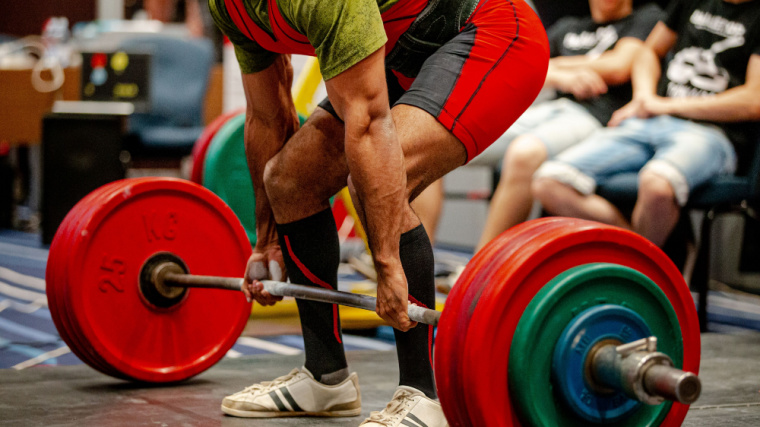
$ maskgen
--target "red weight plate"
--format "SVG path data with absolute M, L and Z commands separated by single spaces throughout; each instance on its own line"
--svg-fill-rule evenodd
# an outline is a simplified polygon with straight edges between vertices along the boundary
M 237 340 L 248 318 L 250 307 L 240 292 L 208 289 L 191 289 L 180 303 L 168 309 L 156 308 L 145 302 L 140 292 L 138 278 L 141 266 L 153 254 L 169 251 L 183 260 L 194 274 L 240 277 L 251 250 L 243 229 L 233 212 L 211 192 L 187 181 L 168 179 L 155 179 L 150 181 L 124 184 L 119 192 L 106 198 L 101 207 L 88 215 L 82 226 L 68 271 L 70 310 L 83 334 L 103 359 L 120 373 L 140 381 L 159 382 L 179 381 L 196 375 L 216 363 Z
M 90 209 L 98 209 L 99 204 L 104 201 L 103 197 L 108 197 L 110 193 L 118 192 L 122 191 L 125 185 L 133 184 L 134 182 L 145 181 L 153 181 L 155 178 L 141 178 L 143 179 L 124 181 L 120 183 L 120 185 L 113 186 L 107 190 L 109 192 L 101 191 L 101 193 L 106 193 L 99 196 L 99 201 L 93 201 L 90 203 L 94 206 Z M 75 318 L 72 318 L 72 321 L 75 326 L 71 328 L 76 331 L 80 330 Z M 114 369 L 112 367 L 111 370 L 116 374 L 113 376 L 121 377 L 125 376 Z M 81 228 L 80 226 L 79 228 L 73 236 L 78 236 Z M 89 339 L 85 338 L 82 338 L 83 341 L 87 343 Z M 99 356 L 95 353 L 98 358 L 102 360 Z M 86 214 L 82 217 L 87 218 Z M 104 360 L 102 363 L 107 364 Z M 83 333 L 79 332 L 80 336 Z
M 155 179 L 151 177 L 145 177 L 132 180 L 120 180 L 105 185 L 92 192 L 79 206 L 76 212 L 77 219 L 68 231 L 67 250 L 63 251 L 63 263 L 61 277 L 65 278 L 60 283 L 60 288 L 57 294 L 60 298 L 59 306 L 62 310 L 66 322 L 72 335 L 72 339 L 78 346 L 82 354 L 86 359 L 86 363 L 102 372 L 117 378 L 129 379 L 124 375 L 111 366 L 100 356 L 84 334 L 83 334 L 75 316 L 71 313 L 70 288 L 68 270 L 72 257 L 81 239 L 82 228 L 89 217 L 96 212 L 107 198 L 120 191 L 125 184 L 133 182 L 147 182 Z
M 109 369 L 104 365 L 93 358 L 89 351 L 92 347 L 82 344 L 70 322 L 67 306 L 63 300 L 63 294 L 66 286 L 65 279 L 66 257 L 70 250 L 71 234 L 77 223 L 81 218 L 81 211 L 87 208 L 91 199 L 98 195 L 103 189 L 98 189 L 84 198 L 72 208 L 61 223 L 51 244 L 46 271 L 46 291 L 52 318 L 62 338 L 67 344 L 72 352 L 81 360 L 92 367 L 104 373 L 109 373 Z
M 46 294 L 51 317 L 61 337 L 68 346 L 71 351 L 82 361 L 92 366 L 92 364 L 82 355 L 78 345 L 74 342 L 68 326 L 64 319 L 64 311 L 59 308 L 59 303 L 60 297 L 57 297 L 57 290 L 59 282 L 64 280 L 60 272 L 58 254 L 65 252 L 63 241 L 65 240 L 69 225 L 76 221 L 76 208 L 69 211 L 57 230 L 50 247 L 46 268 Z
M 500 253 L 512 252 L 511 256 L 494 259 L 499 267 L 476 301 L 477 305 L 469 321 L 462 360 L 465 388 L 471 392 L 464 396 L 471 414 L 471 425 L 492 425 L 519 426 L 509 398 L 507 360 L 514 331 L 525 308 L 539 290 L 555 276 L 575 266 L 590 263 L 604 262 L 627 266 L 649 277 L 663 290 L 678 316 L 683 338 L 683 370 L 698 373 L 700 354 L 700 338 L 695 306 L 688 288 L 678 270 L 661 250 L 637 234 L 614 227 L 583 220 L 554 218 L 537 220 L 552 225 L 515 252 L 512 241 L 500 238 L 491 244 L 502 247 Z M 661 426 L 680 426 L 688 409 L 687 405 L 673 404 Z M 483 378 L 490 381 L 478 381 Z
M 504 253 L 499 245 L 488 245 L 474 256 L 463 272 L 447 298 L 444 315 L 448 321 L 439 323 L 435 356 L 435 372 L 439 393 L 439 397 L 450 425 L 455 426 L 467 426 L 471 425 L 465 398 L 468 392 L 465 388 L 462 361 L 463 343 L 466 336 L 469 319 L 473 312 L 474 304 L 499 265 L 494 261 L 497 256 L 503 257 Z M 542 232 L 549 224 L 542 222 L 531 221 L 516 226 L 503 233 L 501 238 L 512 243 L 511 251 L 519 251 L 522 246 Z
M 190 180 L 198 184 L 203 184 L 203 167 L 207 151 L 211 141 L 220 128 L 231 118 L 243 113 L 245 109 L 238 109 L 219 116 L 206 126 L 204 130 L 195 143 L 192 152 L 192 156 L 193 160 Z
M 61 335 L 72 351 L 81 360 L 92 367 L 106 374 L 118 377 L 123 377 L 100 358 L 89 343 L 82 336 L 69 310 L 70 305 L 67 301 L 66 296 L 68 285 L 66 273 L 67 265 L 69 260 L 68 256 L 73 250 L 79 231 L 78 226 L 89 210 L 97 209 L 105 196 L 117 190 L 120 182 L 118 181 L 103 186 L 92 192 L 75 205 L 62 223 L 51 245 L 46 276 L 48 297 L 51 303 L 51 313 L 55 310 L 54 319 Z M 151 178 L 141 178 L 146 180 Z

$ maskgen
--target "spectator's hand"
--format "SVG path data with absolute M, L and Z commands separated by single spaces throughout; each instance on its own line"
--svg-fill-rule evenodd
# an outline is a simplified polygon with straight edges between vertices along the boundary
M 405 275 L 399 261 L 397 268 L 387 268 L 382 271 L 378 270 L 378 279 L 376 313 L 390 325 L 398 330 L 405 331 L 417 326 L 417 322 L 412 322 L 408 316 L 408 289 Z
M 658 96 L 653 96 L 644 100 L 644 107 L 649 117 L 672 114 L 671 107 L 670 98 Z
M 249 302 L 254 300 L 265 306 L 272 305 L 283 299 L 281 296 L 274 296 L 265 291 L 260 280 L 267 280 L 284 281 L 286 278 L 286 271 L 280 246 L 276 244 L 269 244 L 260 246 L 257 244 L 247 263 L 242 290 Z
M 577 99 L 582 100 L 597 97 L 607 92 L 608 88 L 602 77 L 594 71 L 588 68 L 579 68 L 570 70 L 565 69 L 561 71 L 558 80 L 558 89 L 563 92 L 570 93 Z
M 613 113 L 608 123 L 608 127 L 616 127 L 625 120 L 632 117 L 638 117 L 643 109 L 643 101 L 641 100 L 634 99 Z
M 660 115 L 669 114 L 668 99 L 661 97 L 652 95 L 647 97 L 637 98 L 633 100 L 618 110 L 614 112 L 608 124 L 609 128 L 617 126 L 625 120 L 629 118 L 635 117 L 644 119 Z

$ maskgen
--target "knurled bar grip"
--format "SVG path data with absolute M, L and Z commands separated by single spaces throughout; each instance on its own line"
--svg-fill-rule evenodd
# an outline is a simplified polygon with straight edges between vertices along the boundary
M 314 287 L 269 280 L 263 280 L 264 289 L 272 295 L 343 305 L 375 312 L 376 298 L 370 296 Z M 162 278 L 167 285 L 183 287 L 210 288 L 241 291 L 243 278 L 234 278 L 172 273 L 168 273 Z M 441 313 L 435 310 L 408 304 L 408 316 L 413 321 L 430 325 L 437 326 Z

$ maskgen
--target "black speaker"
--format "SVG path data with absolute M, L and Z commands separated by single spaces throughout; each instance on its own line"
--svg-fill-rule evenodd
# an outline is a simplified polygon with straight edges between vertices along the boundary
M 10 148 L 7 144 L 0 142 L 0 229 L 7 228 L 11 228 L 12 224 L 13 204 L 13 193 L 14 171 L 10 161 Z
M 126 122 L 125 116 L 117 115 L 54 113 L 45 116 L 43 120 L 42 146 L 43 172 L 41 217 L 42 238 L 43 244 L 50 244 L 58 227 L 68 212 L 76 203 L 90 192 L 107 183 L 124 178 L 126 169 L 122 159 L 122 139 L 125 132 Z

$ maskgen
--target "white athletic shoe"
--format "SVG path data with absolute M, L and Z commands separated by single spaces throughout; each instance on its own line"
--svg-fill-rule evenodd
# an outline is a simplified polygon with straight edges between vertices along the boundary
M 369 418 L 364 421 L 360 426 L 373 427 L 397 427 L 401 426 L 424 427 L 449 427 L 443 412 L 440 403 L 427 397 L 421 391 L 405 386 L 399 386 L 393 397 L 384 410 L 379 412 L 375 411 L 371 413 Z
M 302 367 L 272 381 L 267 381 L 253 385 L 241 391 L 223 399 L 221 409 L 226 414 L 239 417 L 253 417 L 257 418 L 299 416 L 344 417 L 361 415 L 361 397 L 357 373 L 350 374 L 348 378 L 339 384 L 335 385 L 325 385 L 315 380 L 313 376 L 306 368 Z

